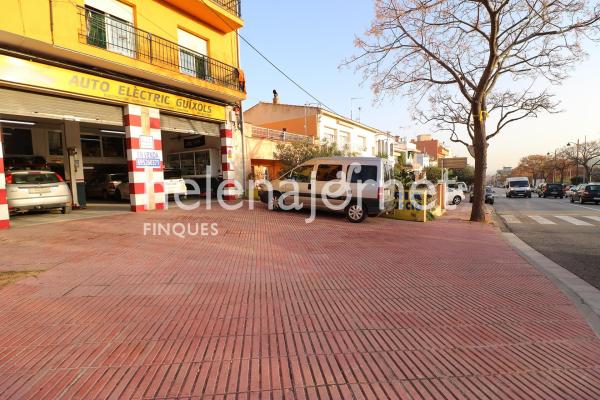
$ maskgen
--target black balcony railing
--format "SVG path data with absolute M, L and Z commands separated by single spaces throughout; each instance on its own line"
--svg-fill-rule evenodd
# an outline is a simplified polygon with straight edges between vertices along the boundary
M 244 83 L 237 68 L 216 60 L 187 48 L 181 46 L 174 42 L 135 27 L 128 22 L 88 7 L 79 7 L 80 21 L 80 29 L 79 34 L 80 42 L 139 60 L 154 65 L 195 77 L 221 86 L 239 91 L 244 91 Z
M 239 17 L 241 17 L 241 1 L 239 0 L 213 0 L 211 1 L 223 8 L 235 15 Z

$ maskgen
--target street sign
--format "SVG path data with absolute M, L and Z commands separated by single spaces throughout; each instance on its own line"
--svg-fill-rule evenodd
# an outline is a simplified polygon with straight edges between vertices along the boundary
M 156 151 L 138 151 L 137 156 L 135 160 L 136 162 L 136 166 L 139 168 L 149 167 L 154 168 L 159 168 L 161 165 L 160 154 Z
M 140 138 L 140 148 L 143 149 L 150 150 L 154 150 L 154 139 L 152 136 L 148 135 L 141 135 Z
M 467 162 L 468 161 L 467 157 L 458 157 L 456 158 L 442 158 L 438 159 L 438 167 L 442 168 L 451 169 L 463 169 L 468 165 Z

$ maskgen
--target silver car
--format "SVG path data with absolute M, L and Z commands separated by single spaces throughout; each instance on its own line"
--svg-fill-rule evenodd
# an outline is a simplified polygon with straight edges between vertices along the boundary
M 32 210 L 43 210 L 60 209 L 63 214 L 71 212 L 72 206 L 72 197 L 69 187 L 59 175 L 50 171 L 15 171 L 6 173 L 6 179 L 7 199 L 10 213 L 24 212 Z

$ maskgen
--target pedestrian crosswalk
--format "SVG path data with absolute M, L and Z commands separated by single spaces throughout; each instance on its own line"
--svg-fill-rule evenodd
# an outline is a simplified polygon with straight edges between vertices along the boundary
M 593 225 L 589 223 L 570 216 L 556 216 L 556 218 L 557 218 L 577 226 L 588 226 Z
M 505 223 L 510 225 L 519 224 L 536 223 L 540 225 L 552 225 L 565 224 L 584 227 L 600 226 L 600 216 L 581 216 L 555 215 L 551 216 L 545 215 L 546 216 L 534 215 L 522 215 L 502 214 L 501 217 Z
M 528 217 L 532 219 L 536 222 L 543 225 L 555 225 L 556 223 L 546 218 L 539 216 L 532 215 Z

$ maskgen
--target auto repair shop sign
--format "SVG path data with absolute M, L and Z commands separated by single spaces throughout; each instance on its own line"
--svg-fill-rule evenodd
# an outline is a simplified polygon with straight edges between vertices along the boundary
M 137 169 L 138 168 L 142 168 L 146 167 L 155 168 L 159 168 L 161 165 L 161 160 L 158 151 L 152 151 L 142 150 L 137 152 L 137 155 L 135 159 Z

